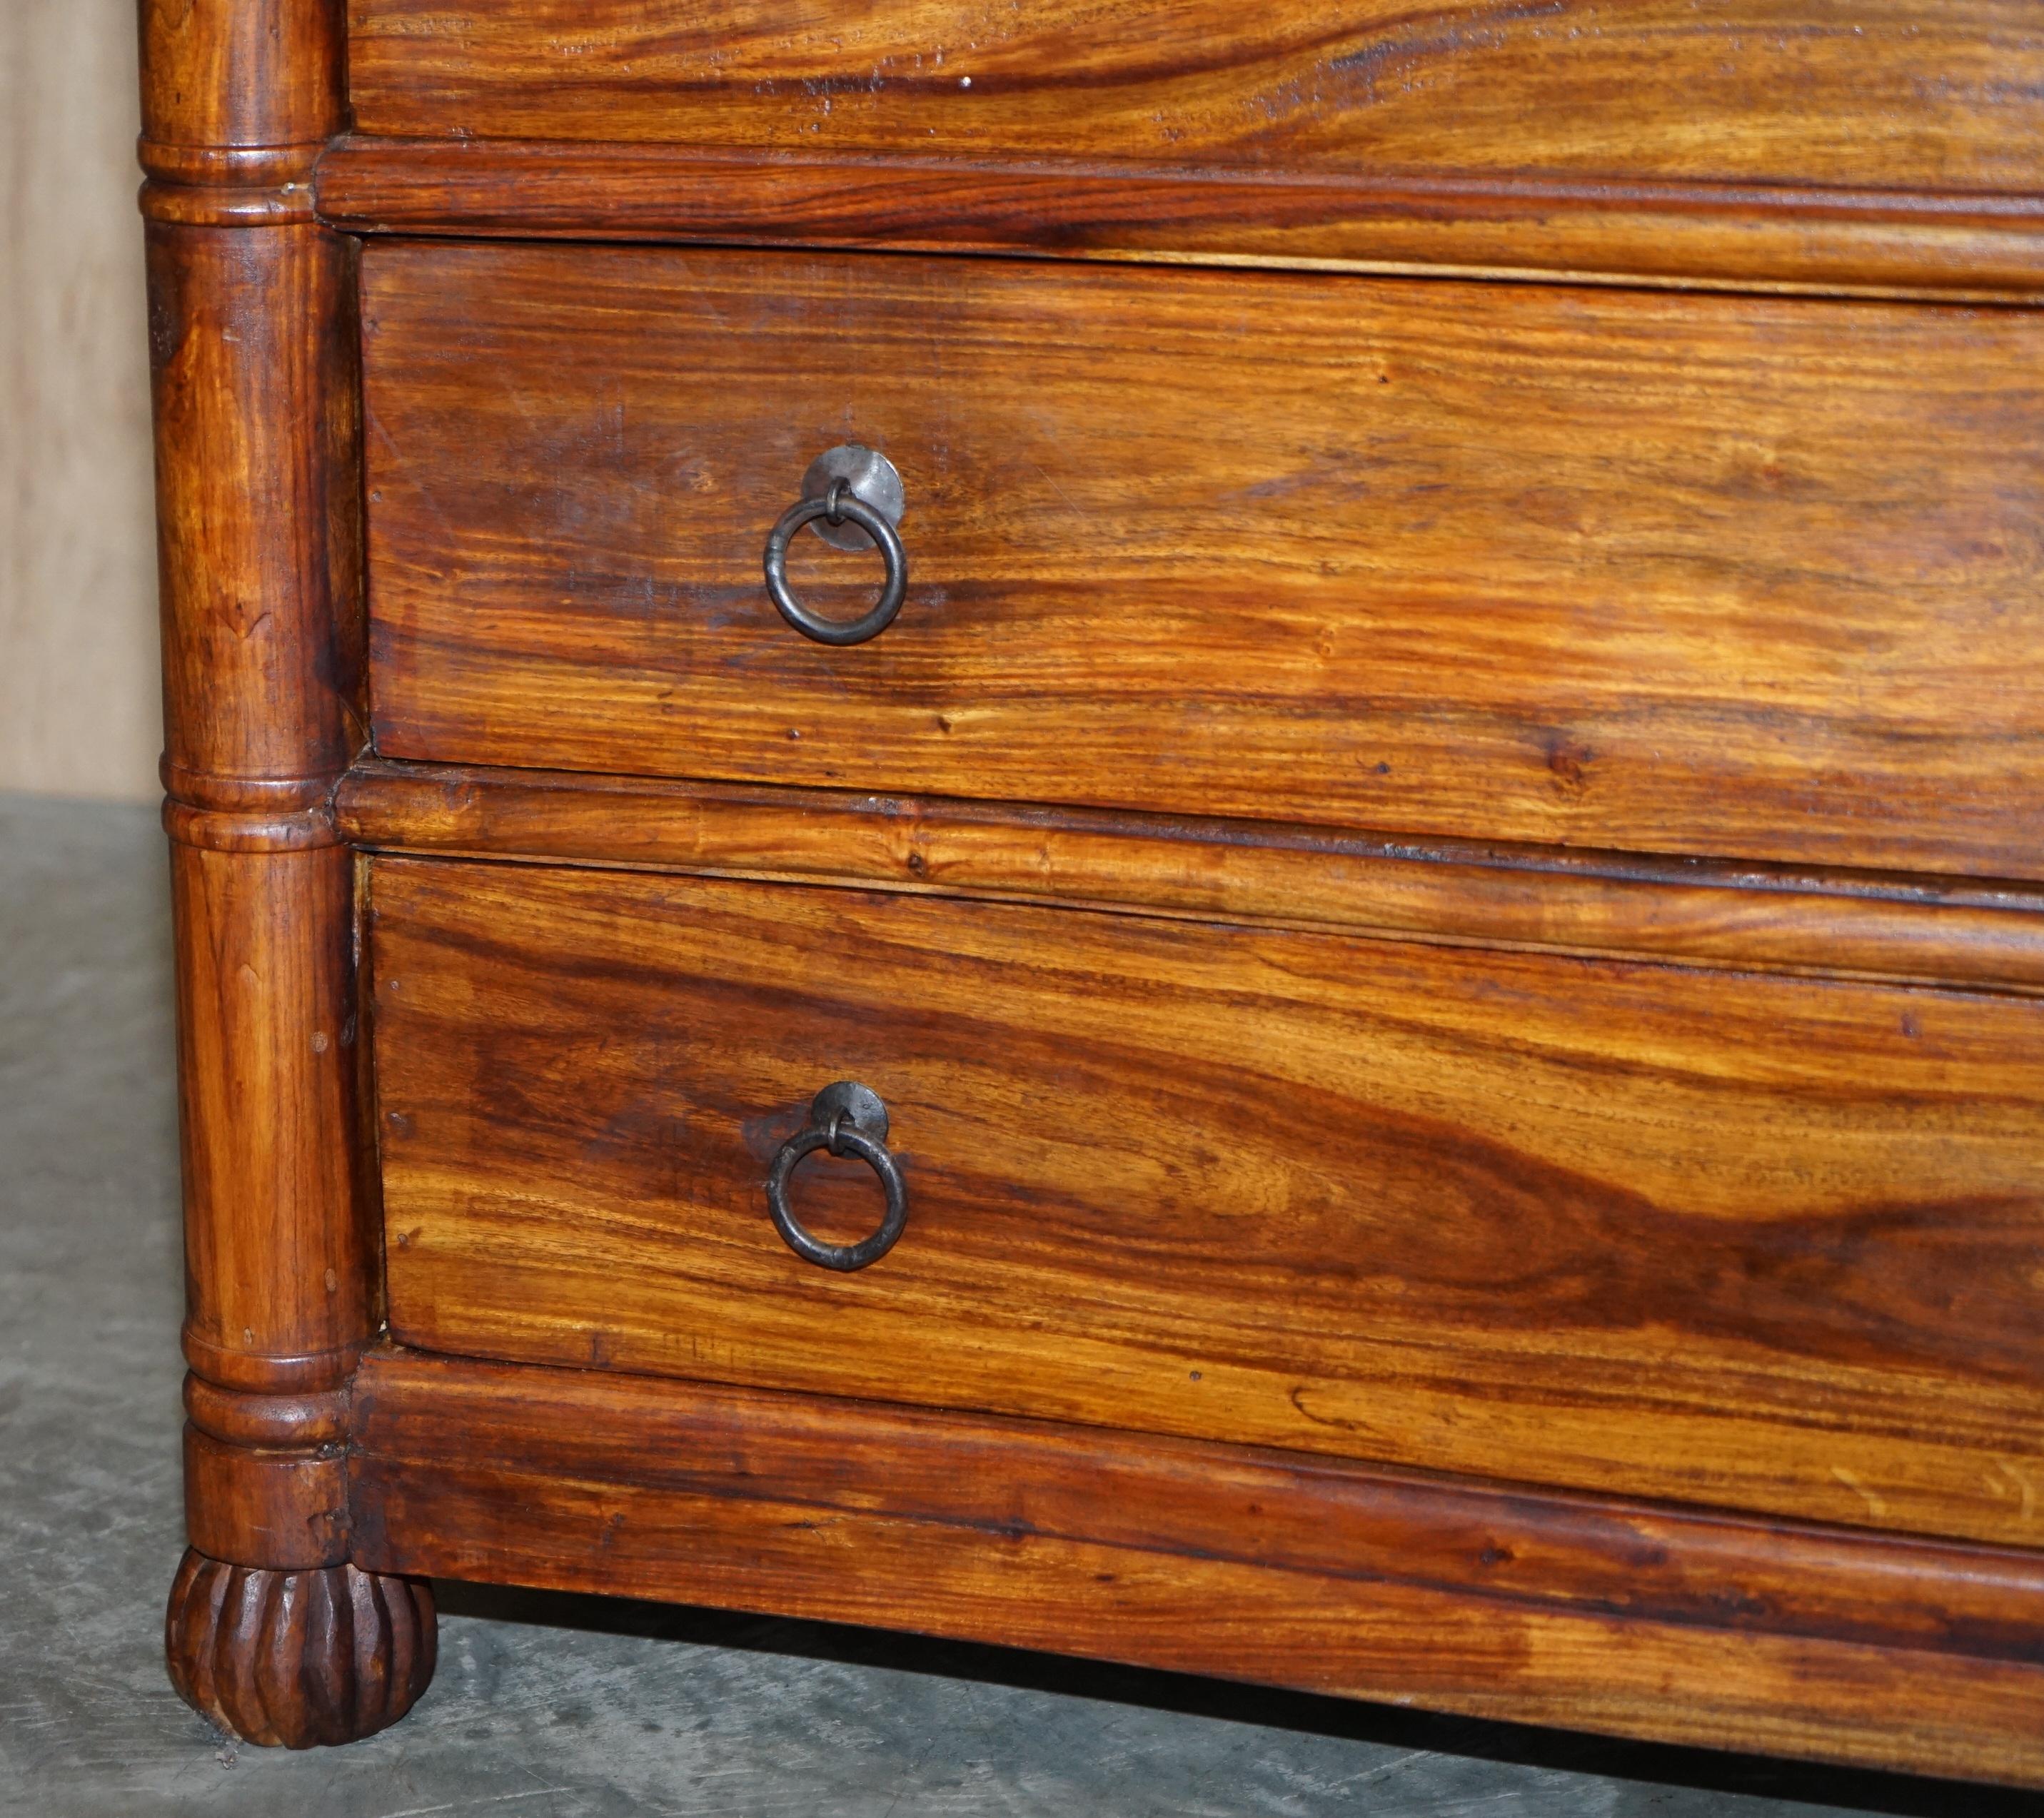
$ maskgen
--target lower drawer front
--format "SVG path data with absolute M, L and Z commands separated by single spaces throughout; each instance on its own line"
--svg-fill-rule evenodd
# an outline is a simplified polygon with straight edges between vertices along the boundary
M 375 1055 L 393 1336 L 421 1348 L 1041 1416 L 2019 1544 L 2044 1540 L 2043 1003 L 1932 990 L 1614 963 L 829 889 L 380 857 L 371 876 Z M 821 1086 L 847 1078 L 882 1095 L 908 1198 L 906 1234 L 878 1264 L 840 1274 L 797 1258 L 767 1217 L 766 1174 Z M 849 1241 L 878 1222 L 880 1195 L 864 1163 L 820 1155 L 801 1164 L 790 1189 L 797 1214 L 827 1241 Z

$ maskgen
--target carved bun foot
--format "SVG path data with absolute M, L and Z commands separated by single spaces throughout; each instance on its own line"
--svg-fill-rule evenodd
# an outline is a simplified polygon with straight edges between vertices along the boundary
M 301 1748 L 348 1743 L 375 1733 L 402 1717 L 429 1684 L 435 1666 L 436 1622 L 430 1590 L 424 1582 L 361 1571 L 351 1565 L 287 1572 L 236 1567 L 187 1550 L 172 1587 L 165 1624 L 170 1678 L 185 1701 L 217 1727 L 252 1744 Z

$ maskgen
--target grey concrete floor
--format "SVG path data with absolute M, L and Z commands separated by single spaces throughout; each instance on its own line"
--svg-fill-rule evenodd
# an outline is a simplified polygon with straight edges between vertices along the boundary
M 819 1814 L 823 1818 L 1108 1818 L 1466 1815 L 1498 1818 L 1773 1818 L 1851 1812 L 2035 1818 L 2044 1803 L 2012 1795 L 1452 1720 L 1020 1654 L 700 1610 L 445 1586 L 438 1681 L 403 1724 L 351 1749 L 301 1755 L 236 1747 L 178 1701 L 159 1664 L 160 1605 L 179 1550 L 177 1191 L 163 865 L 153 815 L 136 809 L 0 799 L 0 1814 L 75 1818 L 205 1813 L 273 1818 Z

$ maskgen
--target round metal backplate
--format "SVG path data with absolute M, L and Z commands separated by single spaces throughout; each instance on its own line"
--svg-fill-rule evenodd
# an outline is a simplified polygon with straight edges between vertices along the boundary
M 835 447 L 814 458 L 804 475 L 801 496 L 805 499 L 826 498 L 836 479 L 845 479 L 853 497 L 898 527 L 905 507 L 905 492 L 900 474 L 883 454 L 862 444 L 851 443 Z M 866 531 L 848 521 L 833 527 L 827 519 L 817 519 L 809 527 L 828 544 L 841 550 L 855 550 L 872 547 L 872 540 Z
M 882 1100 L 872 1090 L 857 1082 L 840 1081 L 824 1088 L 812 1101 L 811 1118 L 815 1127 L 828 1130 L 840 1114 L 876 1141 L 885 1142 L 889 1130 L 889 1116 Z

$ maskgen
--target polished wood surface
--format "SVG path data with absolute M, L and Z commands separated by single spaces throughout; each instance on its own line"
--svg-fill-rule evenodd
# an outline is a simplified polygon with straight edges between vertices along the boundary
M 185 1342 L 192 1367 L 221 1388 L 260 1393 L 317 1390 L 340 1384 L 378 1317 L 373 1226 L 356 1191 L 352 865 L 321 807 L 363 733 L 350 248 L 316 227 L 242 228 L 156 223 L 149 229 L 165 662 L 167 826 L 172 835 L 189 1309 Z M 263 1556 L 252 1534 L 251 1566 L 298 1563 Z
M 993 262 L 538 247 L 372 244 L 364 263 L 375 739 L 386 756 L 1258 815 L 1407 833 L 2044 877 L 2035 830 L 2044 677 L 2034 501 L 2044 487 L 2044 317 L 2015 312 Z M 760 548 L 813 454 L 852 439 L 883 450 L 905 477 L 910 598 L 883 637 L 850 650 L 813 646 L 781 623 L 759 580 Z M 790 563 L 796 584 L 828 612 L 863 611 L 879 565 L 804 535 Z
M 153 220 L 148 226 L 165 696 L 165 781 L 173 800 L 208 810 L 301 809 L 318 804 L 367 738 L 360 576 L 359 437 L 353 243 L 313 225 L 283 224 L 268 229 Z M 152 182 L 150 201 L 168 191 L 194 198 L 182 212 L 199 213 L 244 192 Z
M 2044 894 L 2034 888 L 1939 879 L 1344 834 L 1310 827 L 574 773 L 409 764 L 369 759 L 352 769 L 337 789 L 333 811 L 344 838 L 369 848 L 661 870 L 776 881 L 847 884 L 915 892 L 1128 909 L 1155 915 L 1817 974 L 1975 984 L 2031 993 L 2044 989 Z
M 1773 291 L 2029 300 L 2044 287 L 2044 200 L 2031 195 L 1897 194 L 1858 189 L 1541 178 L 1345 175 L 1050 159 L 932 159 L 904 153 L 756 155 L 682 146 L 481 140 L 382 140 L 350 135 L 328 149 L 316 173 L 319 212 L 332 224 L 360 232 L 677 240 L 999 253 L 1376 271 L 1439 271 Z
M 2034 1001 L 1498 953 L 855 892 L 378 858 L 370 916 L 391 1333 L 418 1348 L 1036 1415 L 1996 1541 L 2035 1542 L 2044 1433 L 2034 1386 L 2044 1305 L 2044 1216 L 2034 1158 L 2044 1097 Z M 824 1084 L 862 1080 L 889 1105 L 912 1202 L 908 1234 L 880 1264 L 839 1276 L 797 1260 L 771 1229 L 763 1195 L 768 1163 Z M 795 1188 L 805 1222 L 835 1242 L 873 1229 L 879 1196 L 863 1164 L 805 1164 Z
M 171 836 L 188 1310 L 184 1353 L 215 1401 L 332 1392 L 344 1383 L 381 1316 L 374 1212 L 361 1192 L 352 945 L 354 861 L 332 830 L 324 800 L 363 735 L 352 247 L 324 229 L 298 224 L 254 230 L 201 219 L 222 195 L 238 209 L 240 186 L 152 182 L 148 234 L 166 691 L 165 825 Z M 346 1558 L 338 1467 L 326 1436 L 272 1431 L 263 1446 L 194 1430 L 187 1439 L 187 1528 L 205 1551 L 236 1565 L 281 1571 L 336 1566 Z M 167 193 L 187 199 L 168 212 L 153 205 Z
M 183 1344 L 192 1367 L 219 1387 L 258 1394 L 317 1391 L 340 1385 L 379 1317 L 371 1213 L 355 1187 L 356 1114 L 351 856 L 336 843 L 297 852 L 221 852 L 179 842 L 172 849 L 188 1307 Z
M 350 0 L 349 70 L 355 126 L 369 134 L 667 141 L 759 150 L 867 149 L 1146 159 L 1295 171 L 1522 172 L 1826 182 L 1865 188 L 2025 191 L 2044 186 L 2044 24 L 2027 0 L 1643 0 L 1416 9 L 1398 0 L 1267 0 L 1252 8 L 1201 0 L 1161 8 L 1046 0 L 1021 7 L 980 0 L 887 0 L 855 9 L 715 0 Z
M 358 1377 L 354 1521 L 364 1555 L 382 1568 L 617 1591 L 1012 1642 L 1459 1711 L 1543 1719 L 1613 1732 L 2041 1784 L 2037 1636 L 2044 1592 L 2038 1557 L 1544 1494 L 1214 1445 L 578 1371 L 504 1367 L 372 1352 Z
M 339 1446 L 331 1444 L 309 1456 L 298 1431 L 282 1435 L 290 1450 L 257 1450 L 237 1440 L 224 1441 L 188 1423 L 184 1433 L 183 1459 L 187 1538 L 194 1551 L 211 1557 L 250 1550 L 251 1538 L 274 1570 L 312 1571 L 345 1564 L 350 1554 L 344 1454 Z
M 143 144 L 164 666 L 166 827 L 171 838 L 187 1293 L 184 1349 L 195 1381 L 186 1444 L 188 1553 L 171 1594 L 165 1631 L 173 1683 L 203 1716 L 251 1741 L 303 1746 L 365 1734 L 400 1715 L 431 1674 L 432 1605 L 424 1590 L 351 1567 L 335 1406 L 381 1318 L 378 1233 L 359 1115 L 353 857 L 334 834 L 327 800 L 366 738 L 361 568 L 359 389 L 354 243 L 313 224 L 307 177 L 344 114 L 339 6 L 271 0 L 144 0 L 142 10 Z
M 336 133 L 346 119 L 344 0 L 139 0 L 142 37 L 141 108 L 144 159 L 153 175 L 209 186 L 242 181 L 307 148 L 317 148 Z
M 143 0 L 143 82 L 187 1214 L 187 1553 L 166 1617 L 173 1682 L 209 1720 L 258 1743 L 343 1742 L 401 1716 L 432 1674 L 431 1572 L 873 1622 L 1512 1719 L 2044 1786 L 2044 1406 L 2040 773 L 2044 359 L 2044 22 L 2024 0 L 1566 0 L 1485 10 L 897 0 L 836 12 L 767 0 Z M 771 615 L 759 550 L 813 454 L 855 437 L 904 470 L 911 597 L 877 644 L 824 651 Z M 820 1086 L 851 1077 L 883 1094 L 910 1201 L 906 1236 L 871 1269 L 828 1274 L 774 1236 L 763 1179 Z M 839 1241 L 877 1218 L 871 1174 L 824 1156 L 795 1177 L 800 1215 Z M 793 579 L 827 609 L 856 609 L 873 568 L 801 539 Z

